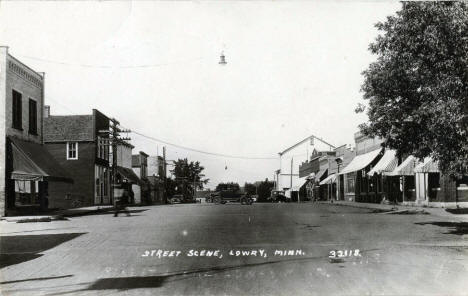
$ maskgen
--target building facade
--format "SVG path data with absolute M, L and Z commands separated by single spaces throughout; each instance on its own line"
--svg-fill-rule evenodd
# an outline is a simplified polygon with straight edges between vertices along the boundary
M 378 163 L 384 152 L 382 145 L 384 140 L 377 138 L 371 138 L 367 137 L 360 132 L 354 134 L 355 140 L 355 148 L 356 156 L 338 174 L 340 185 L 338 186 L 338 190 L 343 192 L 343 199 L 349 201 L 374 202 L 380 202 L 378 197 L 375 193 L 375 189 L 369 181 L 368 174 L 371 169 Z M 340 193 L 339 198 L 341 199 Z
M 132 168 L 134 172 L 138 177 L 141 181 L 140 184 L 133 184 L 132 188 L 134 195 L 134 204 L 147 204 L 151 203 L 150 200 L 149 184 L 148 179 L 148 157 L 149 155 L 141 151 L 140 150 L 139 154 L 132 155 Z
M 24 213 L 34 213 L 49 208 L 49 199 L 54 196 L 47 190 L 52 183 L 62 184 L 68 184 L 73 182 L 67 172 L 52 158 L 43 145 L 44 74 L 38 73 L 8 53 L 8 47 L 0 47 L 0 156 L 0 215 L 12 215 Z
M 112 204 L 109 134 L 109 118 L 94 108 L 91 115 L 82 115 L 51 116 L 47 113 L 44 119 L 44 142 L 47 149 L 57 162 L 69 172 L 73 172 L 74 180 L 73 186 L 50 186 L 49 191 L 58 197 L 51 201 L 52 206 L 58 208 L 68 208 L 98 205 L 108 205 Z

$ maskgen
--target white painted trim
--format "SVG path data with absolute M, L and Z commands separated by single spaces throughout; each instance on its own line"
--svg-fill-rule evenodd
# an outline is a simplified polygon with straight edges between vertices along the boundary
M 79 149 L 78 148 L 78 142 L 69 141 L 71 142 L 66 142 L 66 159 L 69 160 L 78 160 L 79 155 L 78 154 Z M 75 143 L 76 145 L 76 157 L 74 158 L 70 158 L 69 155 L 69 144 L 71 143 Z

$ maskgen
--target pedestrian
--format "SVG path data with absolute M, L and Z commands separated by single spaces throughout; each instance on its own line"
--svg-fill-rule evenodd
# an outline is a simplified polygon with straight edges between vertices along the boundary
M 129 196 L 127 189 L 124 189 L 124 190 L 121 197 L 116 202 L 116 206 L 115 204 L 116 209 L 115 212 L 114 217 L 117 217 L 120 212 L 122 212 L 126 213 L 127 216 L 130 216 L 130 212 L 127 208 L 127 207 Z

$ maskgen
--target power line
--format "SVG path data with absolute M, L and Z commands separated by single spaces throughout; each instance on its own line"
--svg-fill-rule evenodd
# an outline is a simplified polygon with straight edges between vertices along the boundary
M 190 59 L 172 62 L 152 64 L 128 65 L 97 65 L 89 64 L 73 63 L 62 61 L 53 60 L 40 58 L 31 56 L 23 55 L 17 55 L 20 57 L 24 58 L 38 61 L 46 63 L 62 65 L 71 66 L 76 66 L 88 68 L 110 69 L 115 68 L 123 69 L 142 68 L 149 68 L 160 67 L 169 65 L 186 63 L 205 59 L 202 57 L 192 58 Z
M 259 160 L 276 160 L 279 158 L 275 157 L 254 157 L 240 156 L 211 152 L 201 150 L 188 147 L 172 143 L 150 136 L 141 133 L 134 130 L 130 131 L 135 134 L 154 141 L 165 144 L 182 149 L 190 151 L 208 155 L 221 157 L 238 159 Z

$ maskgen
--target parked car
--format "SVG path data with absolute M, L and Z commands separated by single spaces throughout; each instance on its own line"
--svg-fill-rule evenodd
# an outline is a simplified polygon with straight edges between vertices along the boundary
M 268 196 L 268 201 L 273 202 L 287 202 L 291 201 L 284 195 L 284 191 L 280 190 L 272 190 L 270 196 L 269 198 Z
M 215 193 L 211 195 L 212 202 L 216 203 L 217 204 L 224 204 L 228 202 L 239 202 L 243 205 L 250 205 L 253 203 L 253 199 L 247 194 L 243 193 L 239 191 L 224 190 Z
M 182 203 L 184 199 L 184 196 L 181 194 L 177 194 L 173 196 L 169 199 L 169 201 L 171 204 L 175 204 Z

